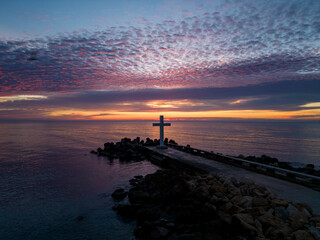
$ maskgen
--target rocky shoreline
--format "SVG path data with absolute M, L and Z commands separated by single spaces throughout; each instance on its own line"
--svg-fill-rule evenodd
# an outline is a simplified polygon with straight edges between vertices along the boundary
M 294 203 L 281 199 L 267 191 L 265 187 L 256 184 L 252 181 L 247 179 L 226 179 L 217 175 L 203 174 L 195 172 L 190 172 L 167 170 L 160 170 L 155 173 L 144 176 L 138 176 L 130 180 L 131 189 L 127 192 L 122 189 L 117 189 L 112 195 L 116 202 L 128 196 L 129 204 L 116 204 L 113 208 L 118 214 L 127 219 L 136 220 L 136 227 L 134 233 L 138 239 L 158 240 L 165 239 L 176 240 L 239 239 L 288 239 L 305 240 L 320 239 L 320 216 L 313 213 L 310 207 L 302 203 Z
M 105 143 L 103 148 L 98 147 L 97 151 L 93 150 L 89 153 L 95 154 L 99 156 L 107 156 L 110 160 L 117 158 L 121 161 L 142 161 L 147 159 L 148 155 L 144 147 L 147 146 L 155 146 L 159 145 L 159 139 L 155 139 L 153 140 L 149 138 L 145 140 L 140 140 L 140 136 L 132 140 L 129 138 L 124 138 L 120 141 L 115 143 L 111 142 Z M 173 139 L 169 141 L 167 137 L 165 140 L 165 144 L 177 144 Z
M 217 175 L 211 175 L 173 161 L 174 169 L 160 170 L 155 173 L 144 176 L 137 176 L 129 181 L 131 186 L 130 190 L 116 189 L 112 195 L 116 204 L 113 208 L 118 214 L 127 220 L 136 220 L 136 227 L 134 233 L 138 239 L 147 240 L 186 240 L 237 239 L 241 240 L 250 239 L 291 239 L 302 240 L 320 239 L 320 216 L 313 213 L 312 209 L 308 205 L 301 203 L 293 203 L 282 199 L 267 191 L 265 187 L 256 184 L 248 179 L 239 179 L 233 178 L 227 179 Z M 131 162 L 135 161 L 150 160 L 150 153 L 144 146 L 157 146 L 160 140 L 147 138 L 145 142 L 138 137 L 136 139 L 124 138 L 116 143 L 105 143 L 104 147 L 90 152 L 99 156 L 107 156 L 110 160 L 117 158 L 121 161 Z M 240 158 L 272 165 L 281 164 L 277 159 L 266 156 L 259 158 L 252 156 L 247 157 L 239 156 Z M 165 143 L 197 154 L 190 146 L 182 147 L 173 140 L 166 139 Z
M 115 143 L 109 142 L 105 143 L 103 148 L 98 148 L 97 150 L 93 150 L 90 152 L 99 156 L 107 156 L 110 160 L 117 158 L 121 161 L 142 161 L 148 159 L 148 152 L 145 151 L 144 147 L 153 146 L 159 145 L 159 139 L 153 139 L 147 138 L 146 140 L 142 140 L 138 137 L 132 140 L 129 138 L 124 138 L 120 141 Z M 315 176 L 320 176 L 320 170 L 317 170 L 313 164 L 307 164 L 303 167 L 293 167 L 287 162 L 282 162 L 275 158 L 269 156 L 263 155 L 261 157 L 251 156 L 246 156 L 240 155 L 236 158 L 244 159 L 252 162 L 256 162 L 285 169 L 299 172 L 304 173 Z M 177 144 L 174 140 L 166 138 L 164 142 L 182 151 L 197 155 L 198 151 L 194 151 L 189 145 L 185 146 L 181 146 Z M 212 152 L 212 155 L 206 157 L 210 158 L 219 158 L 219 154 L 216 154 Z

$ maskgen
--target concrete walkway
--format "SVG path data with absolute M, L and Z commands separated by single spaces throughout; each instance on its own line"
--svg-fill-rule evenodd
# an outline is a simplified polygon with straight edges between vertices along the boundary
M 312 208 L 315 213 L 320 214 L 320 192 L 311 189 L 297 184 L 268 176 L 261 174 L 256 173 L 245 169 L 236 167 L 194 155 L 171 148 L 165 149 L 159 149 L 155 147 L 146 147 L 150 150 L 157 153 L 162 155 L 176 160 L 180 162 L 197 168 L 211 173 L 216 173 L 222 176 L 229 178 L 231 177 L 242 178 L 242 177 L 250 179 L 260 185 L 264 185 L 269 191 L 276 194 L 282 198 L 289 201 L 296 202 L 303 202 L 307 204 Z

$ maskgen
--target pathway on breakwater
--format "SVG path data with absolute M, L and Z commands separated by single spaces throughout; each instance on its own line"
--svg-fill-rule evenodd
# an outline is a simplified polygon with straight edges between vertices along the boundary
M 286 200 L 296 202 L 303 202 L 308 204 L 312 208 L 315 213 L 320 214 L 320 192 L 311 189 L 307 187 L 290 182 L 264 175 L 253 172 L 242 168 L 235 167 L 230 165 L 215 161 L 207 159 L 203 157 L 197 156 L 184 152 L 172 148 L 160 149 L 152 146 L 150 147 L 145 147 L 149 150 L 161 156 L 167 157 L 176 161 L 207 172 L 211 173 L 215 173 L 228 178 L 232 177 L 241 178 L 247 178 L 252 180 L 256 183 L 264 186 L 271 192 L 276 194 Z M 161 161 L 161 158 L 157 160 Z

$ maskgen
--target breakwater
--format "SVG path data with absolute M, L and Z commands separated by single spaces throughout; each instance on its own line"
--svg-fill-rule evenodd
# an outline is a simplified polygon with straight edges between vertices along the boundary
M 207 163 L 217 162 L 209 156 L 216 156 L 223 158 L 230 158 L 221 154 L 194 149 L 189 146 L 180 146 L 172 140 L 166 142 L 168 149 L 160 149 L 156 147 L 158 140 L 145 140 L 125 138 L 116 143 L 106 143 L 103 148 L 99 148 L 91 153 L 112 158 L 118 158 L 122 161 L 139 161 L 147 159 L 157 164 L 170 169 L 161 171 L 145 176 L 137 176 L 129 181 L 131 186 L 130 190 L 116 189 L 112 195 L 117 204 L 112 208 L 126 219 L 136 220 L 137 225 L 134 234 L 141 239 L 267 239 L 320 239 L 320 216 L 313 212 L 313 208 L 305 203 L 299 203 L 280 197 L 266 187 L 251 179 L 242 177 L 236 172 L 237 177 L 227 177 L 212 173 L 212 169 L 195 164 L 191 160 L 198 158 Z M 300 195 L 309 195 L 311 199 L 317 199 L 312 191 L 301 189 Z M 292 185 L 284 185 L 284 191 L 295 193 L 291 191 L 299 189 Z M 129 203 L 121 202 L 128 197 Z M 274 186 L 274 182 L 265 182 Z M 189 160 L 183 159 L 186 154 Z M 198 155 L 207 155 L 206 158 Z M 182 148 L 178 150 L 174 148 Z
M 191 145 L 183 146 L 178 144 L 173 140 L 168 140 L 166 137 L 165 142 L 166 146 L 195 156 L 199 156 L 207 159 L 220 162 L 249 170 L 255 172 L 306 186 L 318 191 L 320 191 L 320 171 L 315 169 L 313 164 L 307 164 L 306 167 L 300 168 L 294 168 L 287 163 L 278 161 L 278 159 L 263 155 L 260 157 L 251 156 L 245 157 L 242 154 L 237 157 L 225 155 L 211 151 L 206 151 L 189 146 Z M 99 148 L 90 152 L 102 156 L 107 156 L 110 158 L 118 158 L 123 161 L 141 161 L 147 159 L 163 167 L 178 168 L 185 167 L 193 168 L 196 166 L 191 166 L 185 163 L 182 159 L 177 159 L 172 153 L 170 156 L 163 151 L 156 151 L 149 148 L 159 145 L 159 140 L 147 138 L 145 141 L 138 137 L 132 140 L 129 138 L 124 138 L 120 141 L 116 143 L 105 143 L 103 148 Z

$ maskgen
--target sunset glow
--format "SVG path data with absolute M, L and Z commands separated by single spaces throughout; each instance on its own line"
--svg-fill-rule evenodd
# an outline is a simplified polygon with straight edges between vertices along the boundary
M 276 1 L 165 1 L 157 0 L 149 2 L 142 0 L 132 2 L 123 0 L 98 2 L 83 9 L 74 8 L 72 4 L 56 0 L 49 9 L 33 1 L 14 6 L 10 1 L 3 4 L 0 10 L 0 18 L 4 24 L 0 25 L 0 119 L 107 119 L 151 119 L 163 112 L 171 118 L 195 119 L 213 119 L 217 118 L 319 120 L 320 98 L 320 32 L 319 28 L 320 2 L 315 0 L 305 1 L 292 0 Z M 19 17 L 11 13 L 14 7 Z M 69 11 L 61 13 L 61 6 Z
M 124 112 L 109 111 L 108 113 L 96 111 L 63 110 L 48 113 L 48 117 L 54 117 L 57 119 L 80 120 L 155 120 L 159 117 L 159 113 L 166 116 L 167 119 L 173 119 L 180 118 L 178 119 L 211 120 L 224 118 L 247 119 L 278 119 L 280 120 L 301 118 L 306 119 L 314 118 L 314 116 L 320 116 L 320 108 L 318 109 L 309 110 L 293 111 L 284 111 L 262 110 L 240 110 L 218 111 L 210 111 L 188 112 L 167 111 L 161 112 L 156 112 L 152 111 L 144 112 Z

